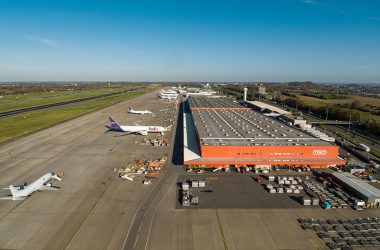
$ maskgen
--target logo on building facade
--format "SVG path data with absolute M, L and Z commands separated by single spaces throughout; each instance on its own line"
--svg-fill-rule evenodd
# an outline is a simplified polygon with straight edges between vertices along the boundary
M 327 150 L 313 150 L 313 155 L 322 156 L 327 155 Z

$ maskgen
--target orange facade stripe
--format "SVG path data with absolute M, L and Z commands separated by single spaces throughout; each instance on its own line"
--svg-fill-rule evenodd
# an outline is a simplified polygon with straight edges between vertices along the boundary
M 192 110 L 249 110 L 247 111 L 251 110 L 251 108 L 241 107 L 243 108 L 232 107 L 234 108 L 230 107 L 232 108 L 225 107 L 221 108 L 209 107 L 191 107 Z
M 192 161 L 184 162 L 184 165 L 205 165 L 211 167 L 215 166 L 232 165 L 262 165 L 283 166 L 304 166 L 309 165 L 315 167 L 325 167 L 328 165 L 344 165 L 346 162 L 343 160 L 335 160 L 319 162 L 317 161 L 259 161 L 242 161 L 234 162 L 231 158 L 231 161 L 219 161 L 221 160 L 209 161 L 210 160 L 204 161 L 201 160 L 197 161 Z
M 339 146 L 329 146 L 209 146 L 201 145 L 201 154 L 202 158 L 229 158 L 233 159 L 250 158 L 267 158 L 271 159 L 302 158 L 312 158 L 316 160 L 321 159 L 333 159 L 338 157 Z

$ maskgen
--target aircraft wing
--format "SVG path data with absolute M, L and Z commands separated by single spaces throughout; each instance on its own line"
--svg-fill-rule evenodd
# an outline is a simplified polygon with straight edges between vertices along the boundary
M 136 131 L 137 134 L 143 135 L 147 135 L 148 133 L 148 131 L 146 130 L 142 130 L 140 131 Z
M 26 198 L 24 197 L 19 197 L 13 198 L 13 196 L 12 195 L 8 195 L 10 196 L 0 197 L 0 200 L 23 200 Z
M 0 200 L 13 200 L 13 196 L 6 196 L 4 197 L 0 197 Z
M 133 132 L 127 132 L 125 133 L 124 133 L 120 135 L 116 135 L 115 137 L 119 137 L 129 135 L 135 133 Z
M 42 191 L 45 190 L 53 191 L 54 190 L 59 190 L 59 187 L 50 186 L 42 185 L 38 190 Z

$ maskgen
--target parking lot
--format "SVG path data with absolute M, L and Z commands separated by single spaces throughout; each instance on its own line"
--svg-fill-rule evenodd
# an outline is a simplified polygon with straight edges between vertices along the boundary
M 366 217 L 368 218 L 346 219 L 340 219 L 336 220 L 332 219 L 319 219 L 315 218 L 307 219 L 300 219 L 298 220 L 301 226 L 304 230 L 313 231 L 317 234 L 319 238 L 323 240 L 330 249 L 336 249 L 346 247 L 360 247 L 371 248 L 380 247 L 380 218 L 374 217 Z
M 187 174 L 179 176 L 177 183 L 181 183 L 190 180 L 202 180 L 206 181 L 206 186 L 203 188 L 190 188 L 190 194 L 199 197 L 199 204 L 191 206 L 187 208 L 215 208 L 226 209 L 269 208 L 283 208 L 287 209 L 294 208 L 302 208 L 303 206 L 297 201 L 297 197 L 302 196 L 302 194 L 271 194 L 264 188 L 263 183 L 258 183 L 255 179 L 260 175 L 251 175 L 235 174 L 225 175 L 209 174 L 191 175 Z M 177 185 L 177 208 L 182 208 L 180 201 L 180 185 Z

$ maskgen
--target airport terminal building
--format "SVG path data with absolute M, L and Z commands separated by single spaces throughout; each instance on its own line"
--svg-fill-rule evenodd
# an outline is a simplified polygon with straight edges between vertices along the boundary
M 333 165 L 342 165 L 346 162 L 338 156 L 339 147 L 330 142 L 322 140 L 304 132 L 293 126 L 288 125 L 274 118 L 266 116 L 261 113 L 241 105 L 225 97 L 206 97 L 190 96 L 185 103 L 185 111 L 183 115 L 184 123 L 184 165 L 203 165 L 207 167 L 223 167 L 232 166 L 239 167 L 243 165 L 252 166 L 277 166 L 323 168 Z

